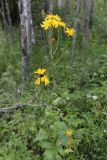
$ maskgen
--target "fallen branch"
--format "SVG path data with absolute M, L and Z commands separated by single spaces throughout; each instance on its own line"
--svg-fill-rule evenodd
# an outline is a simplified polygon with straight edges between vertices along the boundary
M 25 105 L 23 104 L 17 104 L 19 105 L 15 105 L 11 107 L 5 108 L 0 108 L 0 113 L 3 113 L 12 112 L 17 109 L 25 107 Z
M 35 104 L 25 103 L 27 104 L 17 104 L 9 107 L 1 108 L 0 109 L 0 113 L 5 113 L 12 112 L 18 109 L 23 109 L 23 108 L 28 106 L 33 107 L 37 107 L 39 105 Z

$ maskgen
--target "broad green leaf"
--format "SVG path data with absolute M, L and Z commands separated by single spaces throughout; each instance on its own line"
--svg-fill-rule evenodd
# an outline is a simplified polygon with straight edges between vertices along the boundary
M 54 148 L 49 148 L 51 149 L 46 149 L 44 153 L 44 160 L 56 160 L 57 152 L 58 151 Z
M 40 143 L 39 143 L 42 148 L 52 148 L 53 147 L 51 142 L 49 141 L 40 141 Z
M 48 139 L 48 135 L 46 131 L 43 129 L 41 129 L 38 134 L 35 140 L 36 141 L 47 140 Z
M 58 138 L 56 144 L 57 146 L 64 145 L 64 147 L 67 143 L 68 139 L 65 135 L 62 135 L 58 136 Z
M 58 153 L 63 156 L 64 156 L 64 151 L 62 147 L 60 145 L 57 149 Z
M 56 158 L 56 160 L 62 160 L 62 157 L 59 155 L 57 155 Z

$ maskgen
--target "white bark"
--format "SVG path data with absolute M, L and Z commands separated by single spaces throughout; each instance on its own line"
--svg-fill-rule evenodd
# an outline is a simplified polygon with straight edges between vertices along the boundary
M 75 0 L 75 2 L 74 6 L 75 4 L 74 9 L 74 24 L 73 28 L 74 28 L 76 32 L 77 33 L 73 36 L 72 45 L 72 54 L 71 59 L 72 65 L 74 63 L 76 55 L 76 39 L 77 35 L 76 34 L 77 34 L 78 20 L 78 16 L 80 5 L 80 0 Z
M 34 33 L 33 28 L 32 22 L 31 7 L 31 0 L 22 0 L 23 2 L 24 13 L 25 19 L 26 30 L 27 38 L 27 51 L 30 58 L 32 54 L 32 43 L 35 43 Z
M 27 34 L 28 28 L 26 20 L 27 21 L 26 19 L 27 17 L 26 18 L 27 14 L 26 5 L 26 0 L 19 0 L 18 3 L 20 17 L 21 29 L 21 44 L 22 58 L 22 75 L 23 73 L 22 78 L 24 83 L 26 83 L 28 80 L 28 61 L 27 54 L 27 50 L 28 44 L 27 46 L 28 41 L 27 43 L 28 33 Z

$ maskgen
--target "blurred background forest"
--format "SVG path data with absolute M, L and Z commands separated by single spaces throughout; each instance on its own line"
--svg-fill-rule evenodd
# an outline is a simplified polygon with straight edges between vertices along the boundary
M 107 0 L 0 0 L 0 160 L 107 160 L 107 87 Z M 51 27 L 47 29 L 43 25 L 48 15 L 59 16 L 59 18 L 65 27 Z M 44 69 L 43 73 L 41 74 L 39 69 Z

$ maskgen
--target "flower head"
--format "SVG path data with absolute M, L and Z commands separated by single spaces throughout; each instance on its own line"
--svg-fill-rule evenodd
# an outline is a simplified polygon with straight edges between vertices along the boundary
M 72 130 L 68 130 L 65 132 L 66 136 L 71 137 L 73 135 L 73 131 Z
M 41 76 L 44 76 L 45 72 L 46 74 L 46 69 L 38 68 L 40 69 L 36 69 L 38 70 L 34 72 Z
M 42 68 L 40 68 L 38 69 L 34 72 L 40 76 L 35 80 L 35 84 L 38 85 L 45 84 L 43 85 L 48 85 L 50 81 L 49 80 L 47 76 L 45 74 L 47 70 Z
M 41 82 L 45 84 L 45 85 L 49 85 L 49 80 L 47 76 L 43 76 L 41 79 Z
M 50 82 L 47 76 L 42 76 L 44 77 L 40 77 L 35 80 L 35 84 L 39 86 L 39 85 L 43 84 L 47 86 L 47 84 L 48 86 Z
M 70 37 L 74 35 L 75 35 L 76 32 L 75 31 L 73 28 L 66 28 L 65 33 L 68 33 L 66 34 Z
M 44 28 L 44 30 L 47 30 L 53 27 L 53 28 L 57 28 L 61 27 L 65 28 L 66 26 L 66 25 L 62 20 L 60 16 L 56 15 L 55 15 L 49 14 L 51 15 L 47 15 L 43 22 L 42 21 L 41 28 Z

